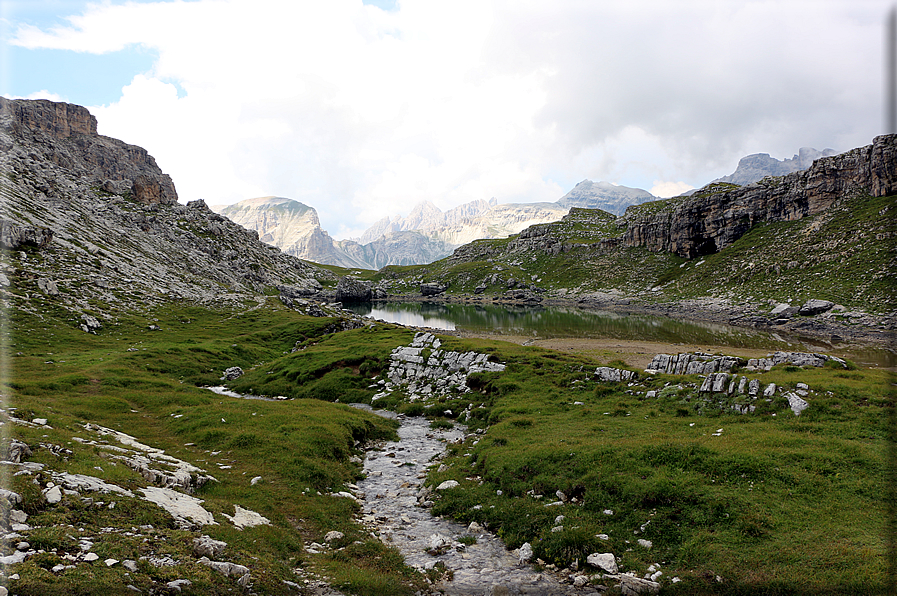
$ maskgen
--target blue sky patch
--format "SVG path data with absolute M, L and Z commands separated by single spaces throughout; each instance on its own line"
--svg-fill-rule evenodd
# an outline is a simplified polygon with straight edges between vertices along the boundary
M 104 105 L 119 101 L 124 86 L 129 85 L 136 74 L 150 72 L 157 57 L 156 52 L 137 46 L 132 46 L 120 51 L 103 54 L 92 54 L 64 50 L 30 49 L 7 45 L 4 49 L 7 54 L 8 73 L 0 85 L 0 95 L 24 96 L 43 90 L 60 95 L 67 101 L 81 105 Z

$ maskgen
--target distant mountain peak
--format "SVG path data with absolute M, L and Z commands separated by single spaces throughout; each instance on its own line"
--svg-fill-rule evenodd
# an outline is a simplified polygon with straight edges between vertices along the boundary
M 574 188 L 563 197 L 557 201 L 558 205 L 568 209 L 574 207 L 594 209 L 600 209 L 621 216 L 629 205 L 638 204 L 658 199 L 644 189 L 632 188 L 603 181 L 596 182 L 586 179 L 576 184 Z
M 811 147 L 801 147 L 793 157 L 780 160 L 773 158 L 767 153 L 757 153 L 748 155 L 740 159 L 735 171 L 731 174 L 717 179 L 712 182 L 724 182 L 736 184 L 743 186 L 758 181 L 767 176 L 783 176 L 793 172 L 808 169 L 814 161 L 822 157 L 837 155 L 839 152 L 829 148 L 819 151 Z

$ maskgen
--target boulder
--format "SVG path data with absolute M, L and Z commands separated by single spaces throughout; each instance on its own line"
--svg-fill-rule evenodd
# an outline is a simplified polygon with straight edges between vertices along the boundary
M 817 299 L 811 299 L 799 308 L 799 314 L 805 316 L 812 316 L 826 312 L 834 306 L 834 303 L 830 301 Z
M 247 567 L 230 562 L 213 561 L 205 557 L 198 559 L 198 563 L 205 565 L 227 576 L 233 576 L 240 577 L 250 572 L 250 571 Z
M 26 226 L 21 226 L 11 220 L 0 219 L 0 249 L 18 250 L 27 247 L 42 248 L 51 242 L 53 238 L 53 231 L 49 228 L 42 228 Z
M 785 396 L 788 400 L 790 409 L 794 412 L 795 416 L 799 416 L 802 411 L 806 409 L 810 404 L 796 394 L 790 392 L 785 394 Z
M 325 535 L 324 540 L 326 543 L 330 543 L 336 541 L 344 539 L 344 533 L 337 531 L 330 531 Z
M 659 583 L 646 579 L 639 578 L 630 574 L 625 574 L 620 577 L 621 593 L 625 596 L 640 596 L 648 594 L 657 594 L 660 590 L 661 586 Z
M 595 553 L 588 555 L 587 560 L 588 564 L 601 569 L 609 573 L 614 574 L 618 573 L 618 567 L 614 555 L 611 553 Z
M 437 491 L 441 491 L 450 489 L 455 488 L 459 486 L 459 482 L 452 480 L 447 480 L 438 485 L 436 488 Z
M 32 456 L 32 452 L 26 443 L 13 439 L 12 439 L 6 451 L 5 456 L 3 459 L 14 463 L 20 463 L 28 457 Z
M 372 298 L 372 285 L 370 281 L 366 281 L 360 280 L 352 276 L 344 276 L 339 279 L 336 290 L 336 300 L 342 302 L 369 302 Z
M 623 369 L 619 369 L 608 367 L 598 367 L 594 373 L 599 381 L 616 382 L 628 381 L 637 378 L 637 374 L 635 372 Z
M 528 563 L 532 559 L 533 555 L 533 551 L 530 543 L 526 542 L 518 549 L 518 559 L 521 564 Z
M 435 296 L 443 293 L 446 291 L 448 286 L 434 282 L 430 282 L 426 283 L 422 283 L 420 286 L 420 293 L 424 296 Z
M 193 540 L 193 552 L 198 557 L 208 557 L 206 558 L 219 557 L 227 546 L 226 542 L 216 540 L 206 535 L 203 535 Z
M 223 373 L 223 375 L 219 380 L 231 381 L 243 376 L 244 372 L 240 367 L 235 366 L 227 368 Z
M 101 324 L 95 317 L 86 314 L 82 314 L 81 317 L 82 323 L 80 327 L 84 332 L 89 333 L 96 333 L 96 330 L 102 328 Z

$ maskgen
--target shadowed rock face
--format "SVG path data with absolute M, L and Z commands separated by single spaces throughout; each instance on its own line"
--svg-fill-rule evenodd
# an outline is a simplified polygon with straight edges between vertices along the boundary
M 0 141 L 0 151 L 6 152 L 13 148 L 12 138 L 28 140 L 33 159 L 51 162 L 91 181 L 93 186 L 106 188 L 113 187 L 117 190 L 128 193 L 141 204 L 175 204 L 178 197 L 171 178 L 163 173 L 145 149 L 97 134 L 97 121 L 85 107 L 46 100 L 10 100 L 0 97 L 0 127 L 8 133 Z M 59 190 L 50 186 L 41 190 L 50 197 L 57 196 Z
M 889 195 L 897 191 L 897 135 L 884 135 L 875 138 L 872 145 L 817 160 L 808 170 L 793 173 L 780 178 L 768 178 L 744 187 L 712 186 L 691 196 L 672 200 L 658 210 L 630 209 L 626 213 L 627 229 L 623 241 L 626 246 L 643 246 L 653 251 L 670 251 L 685 257 L 692 258 L 716 252 L 730 245 L 747 232 L 754 224 L 766 221 L 790 221 L 817 214 L 831 206 L 839 198 L 849 193 L 865 192 L 877 197 Z

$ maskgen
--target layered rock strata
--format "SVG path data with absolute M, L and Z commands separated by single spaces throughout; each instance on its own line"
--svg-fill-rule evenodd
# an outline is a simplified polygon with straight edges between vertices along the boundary
M 402 389 L 409 395 L 409 402 L 423 398 L 468 393 L 470 389 L 466 383 L 469 374 L 480 372 L 502 372 L 506 365 L 488 361 L 488 355 L 474 352 L 459 352 L 440 350 L 441 344 L 440 340 L 430 333 L 419 332 L 415 336 L 410 346 L 402 346 L 393 350 L 390 356 L 390 365 L 387 375 L 388 381 L 383 381 L 381 386 L 384 391 L 374 396 L 374 400 L 384 397 L 395 390 Z
M 689 197 L 678 198 L 628 209 L 624 218 L 628 226 L 622 241 L 627 246 L 642 246 L 654 251 L 668 251 L 689 258 L 715 253 L 732 244 L 757 223 L 794 220 L 820 213 L 846 194 L 862 192 L 877 198 L 893 194 L 897 188 L 897 135 L 884 135 L 875 138 L 871 145 L 817 160 L 808 170 L 797 172 L 778 178 L 767 178 L 744 187 L 728 184 L 711 185 Z

